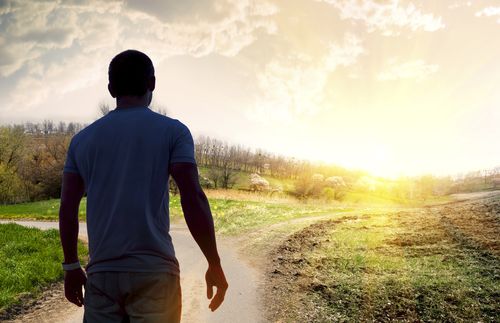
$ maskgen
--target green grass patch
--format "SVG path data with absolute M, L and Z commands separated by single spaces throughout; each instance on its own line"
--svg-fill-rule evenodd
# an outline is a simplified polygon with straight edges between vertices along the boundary
M 35 296 L 48 284 L 62 279 L 64 274 L 61 265 L 64 258 L 60 242 L 59 231 L 55 229 L 46 230 L 42 230 L 34 228 L 29 228 L 12 223 L 0 224 L 0 311 L 18 302 L 21 296 L 31 295 Z M 79 242 L 78 249 L 82 265 L 86 264 L 87 250 L 83 243 Z
M 60 204 L 60 199 L 51 199 L 40 201 L 23 203 L 6 205 L 0 205 L 0 218 L 5 219 L 26 219 L 43 220 L 54 221 L 58 220 Z M 84 197 L 80 203 L 79 212 L 79 220 L 85 220 L 86 210 L 86 198 Z
M 318 216 L 326 214 L 351 211 L 353 209 L 325 204 L 306 204 L 296 203 L 292 204 L 271 202 L 243 201 L 228 199 L 209 199 L 210 206 L 214 220 L 214 224 L 217 232 L 224 234 L 237 234 L 251 229 L 265 226 L 284 221 L 307 216 Z M 182 211 L 179 196 L 173 196 L 170 200 L 170 212 L 173 219 L 176 220 L 182 218 Z
M 274 202 L 246 201 L 222 198 L 210 198 L 209 201 L 216 229 L 219 233 L 228 234 L 234 234 L 254 228 L 300 217 L 321 215 L 329 213 L 342 212 L 352 210 L 347 208 L 329 204 L 280 203 Z M 58 217 L 60 201 L 58 198 L 49 200 L 27 203 L 0 206 L 0 218 L 9 219 L 29 219 L 57 221 Z M 170 196 L 169 207 L 172 221 L 178 221 L 182 219 L 183 215 L 179 195 Z M 80 205 L 79 218 L 81 221 L 85 221 L 86 211 L 86 198 L 83 198 Z

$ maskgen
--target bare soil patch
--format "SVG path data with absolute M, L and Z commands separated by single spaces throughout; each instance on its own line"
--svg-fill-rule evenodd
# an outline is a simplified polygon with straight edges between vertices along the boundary
M 64 321 L 64 319 L 70 316 L 74 312 L 76 307 L 70 303 L 65 299 L 63 282 L 59 281 L 60 282 L 55 282 L 47 286 L 43 289 L 38 297 L 33 297 L 33 295 L 27 295 L 20 298 L 20 302 L 14 306 L 10 307 L 0 314 L 0 322 L 49 322 Z
M 304 267 L 311 265 L 306 259 L 308 254 L 313 250 L 320 247 L 324 243 L 330 241 L 324 236 L 337 224 L 345 220 L 355 220 L 359 217 L 354 216 L 350 216 L 339 219 L 321 221 L 313 224 L 300 231 L 293 234 L 288 238 L 275 250 L 270 254 L 271 264 L 267 265 L 268 270 L 267 281 L 266 285 L 270 287 L 264 297 L 267 307 L 267 316 L 270 321 L 286 322 L 291 321 L 310 321 L 317 316 L 314 313 L 320 310 L 315 303 L 307 300 L 303 294 L 310 290 L 320 291 L 328 287 L 305 273 Z M 321 270 L 321 266 L 316 269 Z

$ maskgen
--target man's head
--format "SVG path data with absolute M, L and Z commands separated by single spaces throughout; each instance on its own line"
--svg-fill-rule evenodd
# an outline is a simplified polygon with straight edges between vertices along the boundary
M 138 99 L 144 97 L 150 103 L 155 85 L 154 67 L 150 58 L 142 52 L 135 50 L 126 50 L 115 56 L 110 62 L 108 72 L 109 81 L 108 88 L 112 97 L 118 100 L 127 98 Z

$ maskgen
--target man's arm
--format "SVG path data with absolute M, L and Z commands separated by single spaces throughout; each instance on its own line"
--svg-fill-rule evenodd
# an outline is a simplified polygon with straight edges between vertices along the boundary
M 213 295 L 213 286 L 217 287 L 217 291 L 209 306 L 212 311 L 216 310 L 223 301 L 228 285 L 223 271 L 221 266 L 220 259 L 217 249 L 213 220 L 208 201 L 199 183 L 198 172 L 196 164 L 184 162 L 170 164 L 170 172 L 176 183 L 179 188 L 181 199 L 181 204 L 186 222 L 191 233 L 207 260 L 209 267 L 206 274 L 207 288 L 207 296 L 210 300 Z
M 64 256 L 64 263 L 68 264 L 73 263 L 78 261 L 77 245 L 79 228 L 78 215 L 79 205 L 85 190 L 83 181 L 80 175 L 76 173 L 64 172 L 63 175 L 60 207 L 59 214 L 59 225 L 60 235 Z M 78 269 L 65 271 L 65 295 L 68 300 L 78 306 L 82 306 L 83 302 L 82 285 L 84 285 L 86 280 L 86 276 L 81 268 Z

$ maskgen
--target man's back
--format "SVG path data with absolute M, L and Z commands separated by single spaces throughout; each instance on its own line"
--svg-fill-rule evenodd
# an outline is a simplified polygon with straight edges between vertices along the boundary
M 214 225 L 207 197 L 200 186 L 194 153 L 194 143 L 189 129 L 179 121 L 153 112 L 149 108 L 156 82 L 152 61 L 147 55 L 135 50 L 125 50 L 111 60 L 108 71 L 109 80 L 108 89 L 112 97 L 116 99 L 116 108 L 75 135 L 71 140 L 63 173 L 59 217 L 59 227 L 64 256 L 63 268 L 65 272 L 64 285 L 65 297 L 76 306 L 85 305 L 84 322 L 121 322 L 135 320 L 143 322 L 179 322 L 181 315 L 181 290 L 178 265 L 169 233 L 169 203 L 168 180 L 170 172 L 178 185 L 184 217 L 191 233 L 209 263 L 205 278 L 210 309 L 214 311 L 222 304 L 228 286 L 217 249 Z M 84 272 L 78 259 L 77 237 L 79 228 L 78 217 L 79 203 L 87 190 L 87 227 L 89 242 L 89 261 Z
M 113 110 L 75 135 L 71 142 L 64 171 L 79 173 L 84 182 L 87 193 L 87 224 L 90 260 L 86 268 L 88 273 L 103 271 L 121 271 L 152 272 L 164 271 L 179 275 L 179 269 L 169 233 L 169 218 L 168 165 L 173 162 L 188 162 L 195 163 L 192 137 L 187 127 L 179 121 L 154 112 L 145 107 L 132 107 Z

